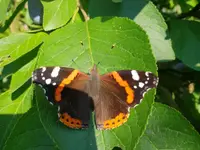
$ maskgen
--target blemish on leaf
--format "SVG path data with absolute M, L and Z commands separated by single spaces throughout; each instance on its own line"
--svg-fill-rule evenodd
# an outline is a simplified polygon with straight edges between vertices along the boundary
M 80 41 L 80 43 L 83 47 L 83 41 Z
M 117 44 L 113 44 L 111 47 L 112 50 L 116 45 Z

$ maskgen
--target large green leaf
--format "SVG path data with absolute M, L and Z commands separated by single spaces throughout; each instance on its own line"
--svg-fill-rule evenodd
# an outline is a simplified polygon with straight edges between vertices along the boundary
M 44 10 L 43 21 L 43 26 L 44 30 L 48 31 L 51 30 L 58 28 L 66 24 L 73 15 L 74 12 L 77 6 L 76 5 L 76 1 L 74 0 L 53 0 L 47 1 L 49 0 L 43 0 L 40 2 L 42 2 Z
M 199 22 L 182 20 L 173 20 L 171 21 L 170 22 L 170 28 L 171 26 L 170 34 L 172 38 L 173 42 L 174 49 L 177 57 L 185 64 L 194 69 L 200 71 L 200 53 L 199 49 L 200 41 L 200 31 L 198 30 L 200 25 L 200 24 Z
M 73 67 L 80 69 L 85 72 L 88 72 L 88 68 L 91 68 L 93 64 L 100 62 L 98 69 L 99 69 L 100 73 L 104 73 L 115 70 L 126 69 L 148 70 L 156 73 L 155 61 L 152 54 L 147 36 L 143 30 L 131 20 L 119 18 L 98 18 L 87 22 L 74 24 L 52 33 L 42 47 L 41 56 L 38 61 L 38 66 L 48 66 L 55 65 Z M 144 129 L 151 107 L 153 101 L 154 91 L 151 91 L 145 98 L 144 102 L 138 108 L 132 110 L 132 115 L 126 125 L 123 126 L 111 131 L 95 131 L 96 133 L 97 146 L 101 149 L 107 148 L 111 148 L 117 145 L 125 148 L 125 145 L 129 147 L 133 147 L 137 140 L 141 135 Z M 88 132 L 80 132 L 68 130 L 67 127 L 65 132 L 57 134 L 51 133 L 58 138 L 64 134 L 71 134 L 71 132 L 78 133 L 70 135 L 72 136 L 64 143 L 69 146 L 73 143 L 70 139 L 74 139 L 78 136 L 82 137 L 93 131 L 91 126 Z M 41 118 L 48 126 L 53 123 L 46 122 L 46 119 L 45 115 Z M 128 134 L 131 138 L 128 142 L 124 136 Z M 81 142 L 81 145 L 85 145 L 86 143 L 80 140 L 75 142 Z M 93 141 L 92 135 L 88 139 Z M 56 118 L 56 114 L 50 116 Z M 53 132 L 51 128 L 49 128 L 49 132 Z M 76 61 L 75 64 L 72 60 Z M 37 100 L 40 102 L 43 100 Z M 143 110 L 143 113 L 139 112 Z M 96 143 L 92 143 L 93 146 Z
M 174 143 L 173 147 L 185 148 L 183 144 L 179 144 L 183 139 L 188 138 L 185 130 L 191 133 L 189 141 L 193 140 L 197 143 L 190 143 L 190 145 L 186 145 L 186 149 L 191 147 L 197 144 L 200 138 L 192 128 L 190 124 L 179 114 L 169 108 L 161 106 L 153 105 L 153 101 L 155 90 L 151 90 L 146 94 L 144 99 L 140 105 L 131 109 L 131 114 L 128 120 L 124 125 L 112 130 L 100 131 L 96 130 L 91 119 L 90 129 L 80 130 L 76 130 L 70 129 L 58 121 L 56 106 L 51 106 L 45 98 L 43 91 L 39 86 L 34 89 L 35 95 L 36 96 L 32 97 L 32 86 L 25 91 L 22 91 L 21 87 L 11 94 L 8 92 L 8 96 L 0 95 L 1 113 L 0 117 L 1 121 L 0 129 L 2 135 L 0 141 L 4 150 L 21 149 L 61 149 L 66 150 L 77 149 L 84 150 L 102 149 L 109 150 L 115 147 L 120 147 L 123 149 L 155 149 L 152 145 L 159 145 L 158 148 L 168 148 L 166 145 L 172 136 L 170 131 L 179 129 L 175 124 L 181 124 L 185 128 L 180 128 L 179 133 L 181 133 Z M 42 66 L 54 66 L 56 65 L 68 67 L 73 67 L 85 72 L 95 64 L 99 63 L 98 67 L 100 74 L 115 70 L 126 69 L 130 69 L 147 70 L 156 73 L 156 69 L 155 60 L 152 53 L 146 33 L 137 25 L 131 20 L 123 18 L 96 18 L 83 23 L 75 23 L 64 27 L 53 32 L 47 37 L 38 54 L 37 67 Z M 20 77 L 21 73 L 19 71 L 19 75 L 14 76 L 14 81 L 19 78 L 19 82 L 24 81 Z M 18 102 L 14 108 L 10 108 L 9 112 L 3 110 L 8 107 L 13 105 Z M 31 72 L 26 66 L 21 68 L 24 71 Z M 25 111 L 16 111 L 16 108 L 21 108 L 22 105 Z M 31 62 L 34 62 L 34 58 L 27 67 L 32 68 Z M 152 139 L 153 143 L 148 141 L 147 136 Z M 163 128 L 167 128 L 164 132 L 160 132 Z M 19 85 L 13 87 L 19 87 Z M 157 121 L 155 125 L 154 121 Z M 170 127 L 170 130 L 166 127 Z M 5 132 L 5 127 L 7 127 Z
M 6 65 L 14 61 L 20 57 L 21 56 L 25 54 L 30 51 L 37 46 L 43 41 L 46 34 L 41 32 L 42 33 L 32 34 L 22 33 L 18 34 L 14 34 L 0 40 L 0 65 L 1 67 Z
M 144 29 L 149 37 L 149 38 L 152 48 L 154 55 L 155 56 L 157 61 L 163 61 L 174 60 L 175 58 L 171 43 L 171 41 L 168 35 L 168 31 L 167 26 L 162 16 L 156 8 L 152 2 L 147 2 L 143 0 L 125 0 L 121 2 L 123 3 L 113 3 L 112 1 L 104 0 L 101 1 L 97 0 L 92 0 L 94 1 L 90 1 L 89 9 L 89 13 L 91 17 L 102 16 L 119 16 L 128 17 L 132 19 Z

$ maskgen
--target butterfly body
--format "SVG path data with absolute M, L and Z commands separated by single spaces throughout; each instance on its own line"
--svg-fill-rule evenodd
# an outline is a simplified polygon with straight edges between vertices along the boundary
M 42 86 L 45 91 L 46 97 L 51 103 L 58 105 L 59 109 L 58 114 L 60 121 L 66 125 L 71 128 L 87 128 L 89 123 L 91 111 L 94 110 L 95 116 L 96 125 L 97 129 L 110 129 L 115 128 L 121 125 L 126 122 L 129 116 L 129 112 L 130 108 L 135 106 L 140 103 L 143 98 L 145 93 L 150 89 L 156 87 L 158 82 L 158 78 L 154 74 L 150 72 L 139 71 L 133 70 L 126 70 L 114 71 L 103 75 L 99 75 L 96 64 L 91 70 L 89 75 L 81 72 L 75 69 L 62 67 L 44 67 L 37 69 L 33 72 L 33 82 Z

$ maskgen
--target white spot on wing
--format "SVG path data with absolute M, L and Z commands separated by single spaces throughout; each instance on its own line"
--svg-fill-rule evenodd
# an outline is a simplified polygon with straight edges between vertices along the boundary
M 42 80 L 45 80 L 45 77 L 42 77 Z
M 60 106 L 58 106 L 58 113 L 60 110 Z
M 43 87 L 44 94 L 46 94 L 46 91 Z
M 59 112 L 58 115 L 59 119 L 61 115 L 60 114 Z
M 134 89 L 138 89 L 137 88 L 136 84 L 134 87 L 133 85 Z
M 46 67 L 42 67 L 42 72 L 45 72 L 46 71 Z
M 145 81 L 145 84 L 148 84 L 148 81 Z
M 56 84 L 56 82 L 52 83 L 53 86 L 57 85 Z
M 145 72 L 145 75 L 148 77 L 149 76 L 149 72 Z
M 51 77 L 57 77 L 59 73 L 60 69 L 60 67 L 55 67 L 52 72 L 51 75 Z
M 131 72 L 133 80 L 139 81 L 138 80 L 140 79 L 138 74 L 136 70 L 132 70 Z
M 45 81 L 48 86 L 51 82 L 51 79 L 49 78 L 45 80 Z
M 139 83 L 139 87 L 142 88 L 144 87 L 144 83 L 140 82 Z
M 143 95 L 143 98 L 141 99 L 143 99 L 146 93 L 151 89 L 150 88 L 146 89 L 147 90 L 143 93 L 142 97 Z
M 41 73 L 41 77 L 42 76 L 45 74 Z

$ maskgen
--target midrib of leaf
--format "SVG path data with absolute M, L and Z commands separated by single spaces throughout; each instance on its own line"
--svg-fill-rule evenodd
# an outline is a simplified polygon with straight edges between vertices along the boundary
M 104 138 L 103 131 L 100 131 L 102 140 L 102 142 L 104 146 L 104 150 L 105 150 L 105 145 Z
M 58 6 L 57 8 L 58 8 L 54 14 L 52 18 L 54 18 L 56 15 L 63 1 L 64 0 L 62 0 Z
M 114 131 L 111 130 L 112 135 L 113 134 L 123 147 L 124 149 L 125 147 L 125 146 L 122 142 L 117 136 Z
M 152 107 L 154 103 L 154 101 L 153 101 L 150 107 L 150 109 L 147 117 L 146 122 L 142 130 L 141 134 L 138 138 L 134 147 L 132 148 L 135 149 L 136 149 L 136 147 L 138 144 L 140 140 L 144 134 L 148 123 L 149 117 L 150 117 L 152 113 L 152 108 L 154 107 Z
M 145 136 L 148 140 L 153 146 L 156 150 L 159 150 L 155 145 L 149 138 L 148 136 Z
M 19 121 L 23 116 L 25 114 L 22 114 L 22 116 L 18 118 L 16 122 L 11 130 L 11 131 L 6 140 L 2 149 L 3 150 L 6 148 L 6 144 L 11 136 L 16 126 Z M 16 110 L 14 114 L 12 115 L 15 115 L 18 111 L 20 107 L 23 103 L 25 98 L 29 92 L 32 88 L 30 87 L 27 91 L 19 104 L 19 105 Z M 8 126 L 7 127 L 7 128 L 3 137 L 3 140 L 6 135 L 6 133 L 9 131 L 7 131 L 11 124 L 15 116 L 13 116 Z
M 91 60 L 92 64 L 93 66 L 94 64 L 94 60 L 92 55 L 91 42 L 90 43 L 91 38 L 89 32 L 88 26 L 88 22 L 86 21 L 85 20 L 86 30 L 87 35 L 88 39 L 87 37 L 88 41 L 88 48 Z
M 58 143 L 53 137 L 46 127 L 42 120 L 41 115 L 39 108 L 37 96 L 35 94 L 36 100 L 36 106 L 38 113 L 40 121 L 45 131 L 49 137 L 53 142 L 54 144 L 55 142 L 55 147 L 59 149 L 62 149 L 60 148 L 59 148 Z

